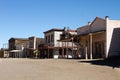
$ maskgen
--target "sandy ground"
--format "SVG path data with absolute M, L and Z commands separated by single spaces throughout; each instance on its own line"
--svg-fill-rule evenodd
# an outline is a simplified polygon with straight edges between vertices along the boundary
M 120 68 L 116 68 L 114 69 L 111 67 L 107 66 L 93 65 L 89 63 L 84 63 L 79 61 L 81 60 L 76 60 L 58 59 L 0 59 L 0 80 L 120 80 Z

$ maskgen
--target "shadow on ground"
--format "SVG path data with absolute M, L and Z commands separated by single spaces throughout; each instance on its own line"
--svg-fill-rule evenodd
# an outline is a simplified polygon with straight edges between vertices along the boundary
M 99 60 L 93 60 L 81 61 L 78 62 L 89 63 L 93 65 L 107 66 L 114 68 L 120 68 L 120 57 L 113 57 L 111 58 L 110 58 L 102 60 L 101 59 Z

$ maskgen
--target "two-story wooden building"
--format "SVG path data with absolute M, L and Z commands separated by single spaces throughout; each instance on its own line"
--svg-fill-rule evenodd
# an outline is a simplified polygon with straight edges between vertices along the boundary
M 62 41 L 60 40 L 63 40 L 62 37 L 63 39 L 62 35 L 64 34 L 65 30 L 63 29 L 57 29 L 53 28 L 55 29 L 51 29 L 49 30 L 44 32 L 45 41 L 45 45 L 41 46 L 39 47 L 41 48 L 39 48 L 43 55 L 41 56 L 45 58 L 45 57 L 48 58 L 73 58 L 73 55 L 71 50 L 70 52 L 70 48 L 72 48 L 72 42 Z M 70 30 L 69 29 L 69 33 L 73 33 L 76 31 Z
M 44 44 L 44 38 L 38 38 L 34 36 L 27 38 L 10 38 L 9 41 L 9 57 L 20 57 L 18 58 L 27 57 L 33 57 L 36 55 L 32 52 L 34 52 L 34 50 L 38 50 L 39 45 Z M 40 55 L 36 56 L 39 57 L 39 56 Z
M 28 42 L 30 41 L 26 38 L 10 38 L 9 41 L 9 57 L 25 57 L 26 55 L 26 49 L 28 46 Z

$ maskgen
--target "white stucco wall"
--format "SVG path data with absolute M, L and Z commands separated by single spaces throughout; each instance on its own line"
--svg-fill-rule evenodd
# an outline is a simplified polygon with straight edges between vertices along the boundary
M 46 36 L 50 36 L 50 39 L 51 39 L 51 35 L 54 35 L 54 42 L 50 42 L 50 45 L 56 47 L 61 46 L 62 46 L 62 43 L 57 40 L 60 40 L 60 34 L 62 34 L 62 32 L 58 31 L 54 31 L 50 32 L 44 35 Z M 47 44 L 47 43 L 46 42 L 46 44 Z M 53 44 L 54 45 L 52 45 L 52 44 Z M 50 40 L 50 41 L 51 41 L 51 40 Z
M 115 28 L 120 28 L 120 20 L 110 20 L 108 19 L 106 20 L 106 26 L 107 28 L 106 29 L 107 29 L 107 31 L 106 34 L 107 36 L 106 36 L 106 41 L 108 42 L 106 43 L 106 57 L 108 57 L 108 54 L 110 56 L 116 55 L 117 53 L 115 52 L 120 51 L 120 45 L 116 45 L 120 43 L 120 39 L 119 40 L 117 40 L 117 43 L 112 44 L 114 45 L 114 48 L 111 48 L 112 46 L 111 46 L 112 37 L 113 37 L 113 31 Z M 117 34 L 120 34 L 120 33 L 117 33 Z M 117 37 L 119 37 L 118 35 Z M 112 49 L 110 50 L 110 49 Z M 115 40 L 116 41 L 116 40 Z M 109 54 L 110 54 L 110 55 Z
M 60 34 L 62 34 L 62 32 L 55 31 L 54 34 L 54 45 L 55 47 L 60 46 L 62 46 L 62 43 L 57 41 L 58 40 L 60 40 Z
M 50 39 L 51 39 L 51 35 L 54 35 L 54 31 L 51 32 L 47 33 L 46 33 L 44 37 L 46 38 L 46 36 L 50 36 Z M 54 44 L 54 42 L 50 42 L 50 46 L 53 46 Z M 47 44 L 49 43 L 44 43 Z M 50 41 L 51 41 L 51 40 L 50 40 Z

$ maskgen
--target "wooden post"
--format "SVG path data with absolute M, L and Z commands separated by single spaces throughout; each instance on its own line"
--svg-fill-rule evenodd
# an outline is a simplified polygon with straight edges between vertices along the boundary
M 62 46 L 62 58 L 64 58 L 64 48 Z
M 47 57 L 49 58 L 49 48 L 48 51 Z
M 64 47 L 63 49 L 64 46 L 62 41 L 62 54 L 61 58 L 64 58 Z
M 90 35 L 90 59 L 93 59 L 92 52 L 92 33 L 88 34 Z
M 87 47 L 85 47 L 85 51 L 86 55 L 85 53 L 85 58 L 87 61 L 88 58 Z

